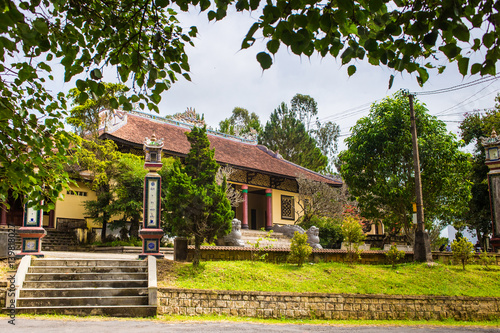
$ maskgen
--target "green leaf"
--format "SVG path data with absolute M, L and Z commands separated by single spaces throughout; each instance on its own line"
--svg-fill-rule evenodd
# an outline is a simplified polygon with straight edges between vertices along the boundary
M 116 98 L 115 97 L 111 97 L 109 101 L 111 108 L 116 109 L 120 108 L 119 107 L 119 104 Z
M 471 66 L 471 74 L 474 75 L 480 72 L 482 66 L 480 65 L 482 64 L 476 63 Z
M 272 54 L 276 54 L 279 48 L 280 44 L 279 40 L 273 40 L 275 39 L 271 40 L 267 43 L 267 48 Z
M 468 71 L 469 62 L 469 58 L 464 57 L 458 60 L 458 66 L 460 74 L 463 76 L 467 75 Z
M 84 92 L 87 87 L 87 83 L 84 81 L 79 79 L 79 80 L 76 81 L 76 87 L 77 87 L 79 91 Z
M 268 53 L 264 52 L 259 52 L 256 57 L 258 62 L 260 63 L 262 69 L 265 70 L 270 68 L 272 64 L 272 59 L 270 55 Z
M 468 42 L 470 37 L 470 33 L 468 27 L 463 24 L 457 24 L 457 25 L 453 30 L 453 35 L 458 39 L 465 42 Z
M 394 75 L 391 75 L 389 80 L 388 89 L 391 89 L 393 85 L 394 79 Z
M 490 48 L 493 44 L 495 40 L 495 31 L 491 31 L 491 32 L 484 34 L 482 39 L 484 47 Z
M 439 51 L 440 50 L 446 55 L 449 60 L 451 60 L 457 56 L 460 53 L 461 49 L 460 47 L 453 43 L 452 43 L 439 47 Z
M 37 32 L 38 30 L 38 32 L 43 35 L 47 35 L 48 33 L 48 26 L 45 20 L 41 18 L 38 18 L 33 21 L 33 26 Z
M 98 80 L 102 79 L 102 74 L 100 70 L 96 68 L 97 69 L 93 69 L 90 73 L 91 78 L 94 80 Z
M 356 66 L 352 65 L 351 64 L 348 68 L 348 75 L 351 76 L 356 72 Z

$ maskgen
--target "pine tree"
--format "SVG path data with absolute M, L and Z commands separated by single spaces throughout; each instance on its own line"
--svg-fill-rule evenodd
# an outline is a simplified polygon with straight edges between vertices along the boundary
M 307 133 L 304 123 L 300 120 L 295 112 L 287 107 L 286 103 L 282 103 L 271 115 L 269 121 L 267 122 L 263 131 L 259 136 L 259 143 L 265 145 L 270 149 L 278 152 L 285 159 L 299 165 L 314 171 L 321 171 L 325 169 L 328 163 L 328 159 L 317 146 L 316 141 Z
M 229 201 L 222 186 L 218 185 L 215 179 L 219 166 L 214 157 L 214 150 L 210 149 L 210 144 L 206 132 L 206 128 L 200 128 L 194 127 L 192 131 L 186 134 L 192 148 L 186 157 L 184 166 L 177 160 L 173 168 L 167 175 L 166 219 L 166 228 L 170 228 L 176 236 L 194 237 L 195 247 L 195 254 L 193 260 L 193 266 L 198 267 L 200 259 L 200 246 L 204 240 L 211 242 L 217 237 L 227 234 L 231 229 L 231 221 L 234 215 Z

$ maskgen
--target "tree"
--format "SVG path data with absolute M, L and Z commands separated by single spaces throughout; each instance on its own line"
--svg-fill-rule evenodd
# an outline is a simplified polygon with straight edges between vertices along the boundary
M 298 116 L 302 123 L 304 123 L 307 132 L 310 132 L 311 128 L 311 124 L 314 118 L 318 115 L 317 102 L 312 97 L 308 95 L 296 94 L 291 101 L 291 108 L 294 113 Z
M 130 222 L 130 227 L 128 232 L 131 237 L 139 238 L 139 227 L 142 217 L 143 211 L 144 179 L 148 171 L 144 167 L 144 159 L 136 155 L 119 153 L 117 168 L 119 171 L 113 178 L 114 183 L 111 189 L 113 193 L 114 198 L 109 207 L 111 215 L 121 216 L 121 223 Z
M 107 83 L 103 83 L 105 91 L 103 95 L 96 95 L 88 86 L 82 93 L 78 88 L 74 88 L 69 91 L 68 97 L 72 99 L 73 103 L 73 107 L 70 111 L 70 115 L 66 119 L 67 123 L 73 127 L 78 136 L 90 138 L 95 141 L 99 135 L 98 130 L 102 121 L 100 118 L 100 111 L 107 110 L 113 111 L 111 104 L 111 100 L 125 96 L 125 92 L 129 89 L 125 85 L 121 84 Z M 83 92 L 89 96 L 82 104 L 80 101 L 80 97 Z
M 191 132 L 186 134 L 191 146 L 183 167 L 179 160 L 174 163 L 173 168 L 167 175 L 167 186 L 165 214 L 168 219 L 164 222 L 171 227 L 175 235 L 189 237 L 194 236 L 195 250 L 193 265 L 198 267 L 200 259 L 200 246 L 203 241 L 212 242 L 214 238 L 229 233 L 232 227 L 231 221 L 234 216 L 230 203 L 226 196 L 225 190 L 227 186 L 225 178 L 222 185 L 217 185 L 216 176 L 219 166 L 214 157 L 214 150 L 211 150 L 205 127 L 201 128 L 194 127 Z
M 350 265 L 356 258 L 360 259 L 360 254 L 359 245 L 364 241 L 365 237 L 359 220 L 354 216 L 350 215 L 346 215 L 343 220 L 341 228 L 342 233 L 344 241 L 347 243 L 347 252 Z
M 346 140 L 348 149 L 340 153 L 341 173 L 351 193 L 358 201 L 361 215 L 369 219 L 380 219 L 389 233 L 396 234 L 403 230 L 408 233 L 411 226 L 412 204 L 415 200 L 415 187 L 410 127 L 409 104 L 408 99 L 400 93 L 373 105 L 368 116 L 360 119 L 352 129 L 352 135 Z M 450 224 L 459 218 L 467 209 L 467 204 L 470 199 L 470 183 L 467 178 L 470 169 L 469 154 L 459 151 L 463 144 L 456 139 L 454 135 L 447 133 L 445 124 L 429 114 L 423 105 L 416 100 L 414 106 L 419 145 L 422 187 L 427 229 L 431 228 L 434 222 L 439 221 L 443 224 Z
M 472 243 L 468 241 L 465 237 L 460 237 L 460 238 L 453 241 L 451 245 L 452 252 L 454 258 L 461 261 L 463 268 L 464 271 L 465 269 L 465 265 L 472 260 L 472 259 L 474 255 L 474 247 Z
M 333 218 L 340 218 L 344 210 L 344 206 L 349 202 L 346 187 L 336 188 L 327 184 L 302 177 L 298 177 L 297 180 L 299 190 L 298 195 L 298 200 L 297 204 L 298 210 L 298 215 L 301 216 L 301 223 L 309 224 L 309 221 L 315 216 Z
M 118 165 L 120 154 L 117 150 L 117 146 L 113 141 L 107 140 L 98 143 L 90 140 L 80 139 L 79 144 L 80 149 L 76 150 L 75 154 L 78 160 L 78 164 L 74 165 L 75 177 L 79 177 L 79 171 L 84 170 L 89 171 L 92 178 L 92 190 L 94 190 L 96 195 L 96 200 L 91 200 L 85 201 L 85 209 L 88 216 L 102 225 L 101 240 L 106 242 L 107 234 L 107 227 L 114 213 L 112 204 L 115 199 L 112 188 L 113 181 L 117 175 L 121 172 Z
M 312 247 L 307 243 L 308 235 L 304 233 L 302 234 L 296 230 L 293 237 L 291 241 L 290 249 L 290 253 L 288 257 L 288 261 L 297 263 L 298 267 L 302 267 L 304 262 L 306 261 L 312 252 Z
M 248 110 L 240 107 L 235 107 L 232 112 L 232 114 L 230 117 L 223 120 L 219 123 L 219 127 L 218 131 L 232 135 L 240 136 L 253 133 L 258 134 L 262 131 L 262 126 L 259 119 L 258 115 L 253 112 L 250 114 Z
M 315 141 L 307 132 L 304 125 L 293 111 L 289 109 L 284 102 L 270 115 L 270 119 L 266 124 L 258 139 L 259 143 L 264 145 L 280 154 L 283 158 L 306 168 L 316 171 L 321 171 L 326 168 L 328 161 L 326 157 L 317 146 Z
M 257 54 L 257 59 L 263 69 L 268 69 L 272 64 L 272 55 L 276 54 L 282 44 L 290 49 L 296 55 L 309 57 L 316 52 L 323 57 L 329 55 L 340 59 L 343 66 L 365 58 L 374 66 L 385 66 L 397 72 L 417 73 L 416 78 L 419 84 L 423 85 L 429 77 L 429 69 L 437 69 L 440 74 L 446 67 L 446 60 L 457 63 L 460 73 L 464 76 L 469 74 L 496 75 L 495 65 L 500 57 L 500 44 L 495 41 L 500 37 L 496 28 L 500 3 L 491 0 L 425 1 L 393 1 L 389 0 L 369 1 L 332 1 L 327 3 L 317 0 L 304 2 L 283 0 L 271 2 L 241 0 L 234 2 L 237 11 L 256 10 L 262 5 L 262 15 L 250 28 L 242 43 L 242 50 L 254 45 L 258 31 L 267 41 L 266 50 Z M 208 11 L 208 20 L 222 20 L 227 14 L 227 8 L 233 1 L 221 2 L 214 1 L 217 7 Z M 356 73 L 356 66 L 352 64 L 346 69 L 349 75 Z M 188 9 L 188 4 L 184 1 L 177 1 L 183 11 Z M 201 10 L 210 9 L 210 1 L 201 4 Z M 389 88 L 392 86 L 394 75 L 390 75 Z
M 491 133 L 493 129 L 500 129 L 500 107 L 497 103 L 495 110 L 492 110 L 483 115 L 476 113 L 466 114 L 465 118 L 460 125 L 461 136 L 465 143 L 474 145 L 473 156 L 471 160 L 472 164 L 472 169 L 470 173 L 469 178 L 472 183 L 472 198 L 469 203 L 468 208 L 463 217 L 463 225 L 475 232 L 479 240 L 484 241 L 485 237 L 492 232 L 492 227 L 490 202 L 487 175 L 488 173 L 488 168 L 485 163 L 485 152 L 479 137 L 488 137 Z M 500 96 L 497 96 L 495 101 L 500 102 Z
M 83 105 L 89 97 L 89 91 L 96 96 L 106 95 L 106 87 L 101 81 L 104 68 L 116 68 L 120 82 L 134 86 L 134 94 L 110 99 L 110 106 L 115 109 L 122 105 L 125 110 L 132 110 L 132 103 L 138 102 L 139 107 L 158 111 L 157 103 L 161 100 L 160 95 L 181 75 L 189 80 L 188 58 L 184 50 L 185 43 L 192 44 L 191 39 L 197 35 L 195 26 L 187 33 L 183 32 L 168 1 L 133 0 L 113 1 L 8 1 L 1 1 L 0 50 L 0 166 L 1 191 L 0 200 L 6 204 L 6 194 L 10 191 L 14 197 L 23 196 L 31 205 L 45 199 L 45 208 L 51 208 L 65 185 L 70 181 L 64 167 L 72 162 L 69 149 L 72 139 L 70 134 L 64 131 L 63 119 L 67 108 L 65 96 L 61 93 L 50 91 L 50 83 L 55 80 L 52 71 L 52 63 L 62 64 L 64 83 L 76 78 L 76 87 L 82 92 L 78 97 L 79 103 Z
M 338 125 L 330 121 L 322 124 L 320 120 L 316 117 L 318 113 L 317 102 L 309 95 L 296 94 L 291 101 L 291 109 L 293 113 L 297 115 L 300 120 L 304 125 L 308 134 L 316 140 L 316 145 L 328 159 L 328 166 L 324 172 L 333 173 L 333 167 L 334 157 L 337 151 L 337 143 L 340 133 L 340 129 Z M 316 118 L 313 124 L 314 117 Z

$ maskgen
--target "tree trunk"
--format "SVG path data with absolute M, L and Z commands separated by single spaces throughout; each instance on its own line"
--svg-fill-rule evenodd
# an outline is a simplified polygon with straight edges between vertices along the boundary
M 102 228 L 101 235 L 101 240 L 104 244 L 106 242 L 107 234 L 107 225 L 108 217 L 106 213 L 104 213 L 103 216 Z
M 139 220 L 135 219 L 134 218 L 131 222 L 130 228 L 129 229 L 129 233 L 130 237 L 139 238 Z

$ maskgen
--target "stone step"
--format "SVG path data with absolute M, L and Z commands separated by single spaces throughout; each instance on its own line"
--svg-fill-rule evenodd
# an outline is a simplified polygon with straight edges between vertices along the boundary
M 60 314 L 64 315 L 87 316 L 93 315 L 98 316 L 129 317 L 154 317 L 156 314 L 156 306 L 142 305 L 125 305 L 121 306 L 77 306 L 73 307 L 63 306 L 35 307 L 16 307 L 16 314 L 21 314 L 25 313 L 32 314 Z
M 100 280 L 106 281 L 111 280 L 147 280 L 147 273 L 143 272 L 135 273 L 136 272 L 114 273 L 97 273 L 93 272 L 91 273 L 27 273 L 25 278 L 25 282 L 30 282 L 34 281 L 41 282 L 57 281 L 78 280 L 91 280 L 95 281 Z
M 83 266 L 98 267 L 106 266 L 133 267 L 147 267 L 147 260 L 127 260 L 105 259 L 54 259 L 48 258 L 46 259 L 34 259 L 32 262 L 32 266 L 68 266 L 79 267 Z
M 22 307 L 37 307 L 60 306 L 74 307 L 75 306 L 98 306 L 135 305 L 148 305 L 148 296 L 120 296 L 104 297 L 98 296 L 100 297 L 52 297 L 42 298 L 38 297 L 34 298 L 17 298 L 17 306 Z
M 24 281 L 23 288 L 33 289 L 36 288 L 90 288 L 88 287 L 97 288 L 123 288 L 144 287 L 148 286 L 148 280 L 69 280 L 65 281 Z
M 268 236 L 268 232 L 263 231 L 251 230 L 245 230 L 241 230 L 242 237 L 247 237 L 264 238 Z M 272 232 L 274 233 L 271 233 L 271 238 L 280 239 L 291 239 L 281 233 L 276 232 Z
M 40 288 L 30 289 L 25 288 L 21 289 L 20 296 L 25 298 L 42 297 L 98 297 L 121 296 L 148 296 L 148 289 L 144 287 L 136 287 L 134 288 L 58 288 L 44 289 Z
M 136 273 L 147 272 L 147 266 L 99 266 L 97 267 L 87 266 L 32 266 L 29 269 L 28 273 L 87 273 L 127 273 L 125 272 Z

